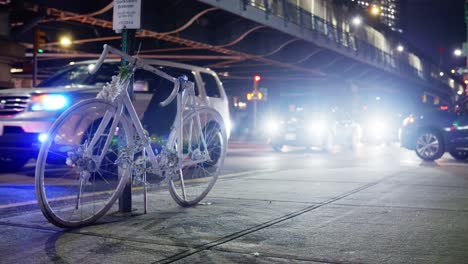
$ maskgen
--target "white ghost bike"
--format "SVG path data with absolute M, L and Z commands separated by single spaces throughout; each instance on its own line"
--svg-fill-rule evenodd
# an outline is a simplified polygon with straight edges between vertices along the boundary
M 152 174 L 161 178 L 163 183 L 168 185 L 171 196 L 181 206 L 193 206 L 200 202 L 210 191 L 217 179 L 226 154 L 227 140 L 225 127 L 221 115 L 212 108 L 197 103 L 193 84 L 183 77 L 175 78 L 151 66 L 142 59 L 130 56 L 105 44 L 104 49 L 91 74 L 95 73 L 104 61 L 109 52 L 121 57 L 129 63 L 120 69 L 120 73 L 99 93 L 98 98 L 85 100 L 74 105 L 58 117 L 49 130 L 47 140 L 43 142 L 38 157 L 35 175 L 36 195 L 41 211 L 50 222 L 59 227 L 73 228 L 91 224 L 104 215 L 113 205 L 129 181 L 140 183 L 146 188 L 146 174 Z M 176 117 L 167 141 L 157 148 L 140 121 L 131 100 L 128 90 L 130 81 L 136 69 L 148 71 L 174 83 L 172 94 L 160 104 L 166 107 L 172 100 L 177 99 L 177 110 Z

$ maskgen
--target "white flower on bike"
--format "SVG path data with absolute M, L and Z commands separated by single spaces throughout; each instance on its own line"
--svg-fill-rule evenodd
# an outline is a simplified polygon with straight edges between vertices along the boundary
M 113 77 L 112 75 L 112 81 L 103 86 L 102 90 L 99 92 L 96 98 L 101 99 L 103 99 L 107 101 L 113 102 L 123 89 L 125 89 L 125 85 L 124 82 L 121 82 L 120 75 L 118 76 L 114 75 Z

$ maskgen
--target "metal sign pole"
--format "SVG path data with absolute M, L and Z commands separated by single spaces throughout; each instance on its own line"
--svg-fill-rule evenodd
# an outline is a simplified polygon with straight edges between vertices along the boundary
M 132 211 L 132 179 L 131 177 L 124 189 L 120 198 L 119 199 L 119 212 L 124 213 L 128 213 Z M 128 29 L 124 28 L 122 31 L 122 51 L 130 55 L 134 55 L 135 32 L 137 31 L 134 29 Z M 132 99 L 133 97 L 133 80 L 130 80 L 129 87 L 128 91 Z M 129 63 L 122 59 L 122 65 L 127 65 L 125 64 Z
M 463 54 L 466 58 L 466 66 L 468 69 L 468 57 L 467 50 L 466 50 L 468 46 L 468 0 L 465 0 L 465 15 L 466 33 L 466 41 L 463 46 Z M 465 96 L 468 96 L 468 84 L 465 84 Z

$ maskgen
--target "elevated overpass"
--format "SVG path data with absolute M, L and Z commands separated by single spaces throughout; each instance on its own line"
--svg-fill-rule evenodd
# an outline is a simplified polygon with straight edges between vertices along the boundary
M 263 85 L 274 90 L 290 91 L 314 89 L 327 90 L 331 92 L 380 90 L 395 91 L 419 97 L 424 93 L 440 97 L 447 102 L 464 89 L 447 73 L 443 76 L 439 76 L 439 68 L 411 49 L 399 52 L 395 49 L 402 40 L 394 33 L 375 29 L 369 25 L 354 27 L 350 24 L 351 12 L 349 7 L 350 1 L 333 0 L 213 0 L 181 1 L 159 0 L 155 1 L 143 1 L 142 28 L 137 34 L 140 56 L 181 61 L 209 67 L 217 71 L 232 94 L 241 94 L 252 89 L 252 76 L 257 73 L 263 76 Z M 118 46 L 121 38 L 112 31 L 112 2 L 107 5 L 71 0 L 67 1 L 54 1 L 50 7 L 39 6 L 27 7 L 31 16 L 42 13 L 38 23 L 39 27 L 47 27 L 50 36 L 56 34 L 65 26 L 76 33 L 73 52 L 58 47 L 58 43 L 53 41 L 48 43 L 39 63 L 41 70 L 54 65 L 53 59 L 67 60 L 97 57 L 103 42 Z M 29 23 L 13 25 L 14 30 Z M 85 7 L 96 12 L 82 12 Z
M 290 64 L 316 71 L 315 76 L 319 77 L 323 75 L 342 79 L 360 86 L 367 86 L 391 89 L 408 89 L 431 94 L 450 96 L 463 92 L 463 86 L 458 83 L 446 73 L 440 77 L 440 69 L 415 51 L 410 50 L 398 51 L 397 47 L 402 41 L 397 33 L 386 31 L 380 31 L 368 25 L 352 26 L 351 21 L 353 15 L 350 10 L 351 1 L 306 0 L 198 0 L 202 2 L 217 7 L 285 34 L 281 39 L 276 36 L 269 39 L 257 40 L 239 45 L 255 54 L 264 54 L 268 49 L 272 50 L 267 57 L 273 57 Z M 252 31 L 244 31 L 250 34 Z

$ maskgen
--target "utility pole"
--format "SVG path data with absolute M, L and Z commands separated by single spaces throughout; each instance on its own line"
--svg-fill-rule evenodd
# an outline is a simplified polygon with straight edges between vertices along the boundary
M 36 87 L 37 83 L 37 79 L 38 65 L 37 57 L 38 53 L 42 53 L 43 51 L 43 47 L 46 42 L 46 33 L 40 30 L 36 27 L 34 30 L 33 53 L 33 87 Z
M 257 111 L 258 113 L 257 106 L 257 101 L 262 98 L 258 98 L 259 92 L 258 88 L 258 84 L 261 79 L 261 77 L 260 75 L 256 75 L 254 76 L 253 85 L 253 126 L 252 131 L 254 136 L 256 136 L 257 130 Z
M 466 59 L 466 66 L 468 69 L 468 0 L 465 0 L 465 15 L 466 33 L 466 41 L 463 46 L 463 54 L 465 55 Z M 468 84 L 465 84 L 465 96 L 468 96 Z
M 33 71 L 32 86 L 35 87 L 36 87 L 37 81 L 37 73 L 38 69 L 37 64 L 37 48 L 34 41 L 33 54 Z M 33 33 L 36 34 L 36 31 Z

